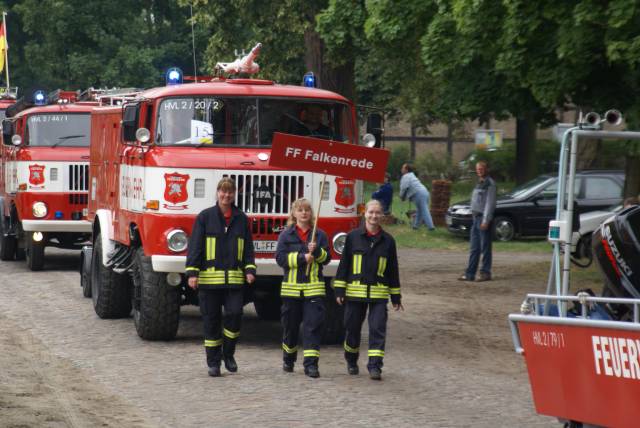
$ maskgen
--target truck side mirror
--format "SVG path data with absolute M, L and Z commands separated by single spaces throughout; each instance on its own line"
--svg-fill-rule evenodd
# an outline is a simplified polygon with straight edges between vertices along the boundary
M 2 121 L 2 130 L 3 144 L 8 146 L 12 146 L 13 125 L 12 121 L 8 119 L 6 119 Z
M 123 135 L 123 140 L 126 142 L 136 142 L 136 132 L 138 128 L 140 111 L 140 103 L 135 103 L 133 104 L 128 104 L 124 106 L 123 115 L 122 125 Z
M 375 136 L 375 143 L 372 147 L 381 148 L 383 145 L 382 138 L 384 130 L 383 125 L 382 115 L 378 113 L 372 113 L 368 115 L 367 120 L 366 133 Z

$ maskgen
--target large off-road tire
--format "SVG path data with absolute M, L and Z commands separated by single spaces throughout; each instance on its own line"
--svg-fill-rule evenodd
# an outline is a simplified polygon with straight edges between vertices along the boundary
M 272 321 L 280 320 L 281 314 L 281 307 L 282 303 L 281 299 L 279 295 L 275 293 L 270 293 L 264 297 L 254 300 L 254 307 L 258 316 L 261 320 Z
M 0 260 L 5 261 L 9 261 L 14 260 L 16 251 L 16 238 L 13 236 L 4 236 L 5 228 L 6 226 L 4 217 L 0 217 Z
M 91 287 L 91 296 L 95 312 L 100 318 L 107 319 L 128 317 L 131 311 L 131 280 L 128 274 L 118 274 L 105 267 L 102 262 L 102 257 L 101 234 L 98 233 L 95 240 L 91 261 L 91 275 L 90 279 Z
M 26 246 L 25 251 L 26 261 L 27 265 L 31 271 L 38 271 L 42 270 L 44 266 L 45 250 L 45 239 L 38 242 L 35 242 L 29 234 L 26 239 Z
M 504 216 L 497 216 L 494 221 L 493 231 L 495 240 L 504 242 L 511 241 L 515 236 L 515 225 L 513 221 L 510 217 Z
M 337 305 L 333 289 L 330 285 L 330 279 L 325 279 L 326 283 L 326 309 L 325 330 L 323 336 L 323 343 L 328 344 L 336 344 L 341 343 L 344 339 L 345 330 L 344 327 L 344 306 Z
M 144 255 L 143 248 L 139 247 L 134 253 L 132 306 L 134 320 L 137 332 L 140 337 L 147 340 L 170 340 L 176 337 L 179 324 L 180 312 L 180 291 L 179 287 L 170 286 L 166 281 L 166 274 L 155 272 L 152 267 L 151 258 Z

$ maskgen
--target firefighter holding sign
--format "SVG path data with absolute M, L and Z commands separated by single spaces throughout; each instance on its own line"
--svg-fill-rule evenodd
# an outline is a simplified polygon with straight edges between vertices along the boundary
M 204 324 L 204 342 L 209 376 L 220 377 L 220 364 L 223 359 L 227 371 L 237 372 L 237 365 L 233 355 L 240 332 L 243 303 L 243 288 L 245 283 L 254 283 L 256 271 L 254 260 L 254 249 L 247 216 L 233 205 L 236 193 L 236 184 L 231 178 L 224 178 L 219 181 L 217 188 L 217 204 L 201 212 L 196 218 L 188 248 L 186 264 L 186 273 L 189 287 L 199 290 L 199 302 Z M 222 308 L 224 304 L 224 323 L 222 317 Z
M 343 253 L 334 282 L 336 300 L 339 305 L 345 304 L 345 314 L 344 323 L 346 328 L 344 347 L 348 373 L 356 376 L 359 372 L 358 361 L 362 325 L 368 309 L 369 338 L 368 359 L 368 369 L 371 379 L 380 380 L 385 348 L 387 313 L 387 303 L 390 297 L 393 306 L 396 311 L 403 309 L 401 302 L 398 262 L 395 239 L 381 228 L 380 221 L 383 215 L 382 207 L 379 201 L 373 200 L 366 203 L 365 224 L 361 227 L 350 232 L 347 236 Z
M 328 245 L 328 238 L 325 232 L 319 229 L 314 240 L 312 230 L 314 219 L 311 203 L 305 199 L 298 199 L 292 203 L 287 228 L 279 236 L 276 253 L 276 261 L 284 270 L 283 281 L 281 287 L 282 307 L 281 318 L 283 329 L 283 371 L 292 372 L 297 358 L 299 326 L 303 321 L 304 371 L 307 376 L 314 378 L 319 377 L 318 364 L 320 354 L 319 349 L 325 318 L 325 283 L 322 272 L 323 266 L 329 263 L 331 257 Z

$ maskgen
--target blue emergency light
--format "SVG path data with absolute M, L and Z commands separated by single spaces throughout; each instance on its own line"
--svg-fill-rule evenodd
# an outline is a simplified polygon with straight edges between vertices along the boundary
M 170 85 L 181 84 L 183 81 L 183 75 L 182 70 L 176 67 L 172 67 L 174 68 L 169 69 L 166 74 L 166 85 Z
M 61 211 L 56 211 L 54 216 L 55 216 L 56 219 L 60 219 L 63 218 L 63 212 Z
M 316 78 L 313 72 L 307 72 L 303 77 L 303 86 L 308 87 L 314 88 L 317 87 L 317 83 Z
M 33 101 L 35 105 L 45 105 L 48 103 L 47 98 L 47 94 L 42 90 L 38 90 L 33 93 Z

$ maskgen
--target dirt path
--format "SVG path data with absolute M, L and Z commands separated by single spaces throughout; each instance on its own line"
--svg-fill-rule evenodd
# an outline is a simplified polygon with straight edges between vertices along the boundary
M 251 306 L 247 306 L 237 358 L 240 372 L 215 379 L 207 377 L 201 341 L 201 324 L 197 308 L 184 306 L 177 340 L 170 342 L 146 342 L 138 339 L 131 319 L 98 320 L 88 299 L 82 297 L 76 266 L 78 254 L 53 251 L 45 272 L 30 273 L 23 263 L 0 262 L 0 426 L 160 426 L 164 427 L 217 426 L 420 426 L 437 427 L 460 426 L 559 426 L 555 420 L 534 414 L 524 362 L 513 350 L 506 314 L 516 310 L 527 292 L 544 291 L 549 256 L 511 253 L 495 255 L 495 280 L 487 283 L 462 283 L 456 280 L 465 264 L 466 254 L 448 251 L 404 250 L 400 252 L 405 313 L 390 312 L 389 337 L 382 383 L 370 381 L 367 376 L 347 376 L 340 346 L 322 348 L 319 380 L 306 379 L 298 366 L 294 374 L 282 373 L 278 323 L 259 321 Z

